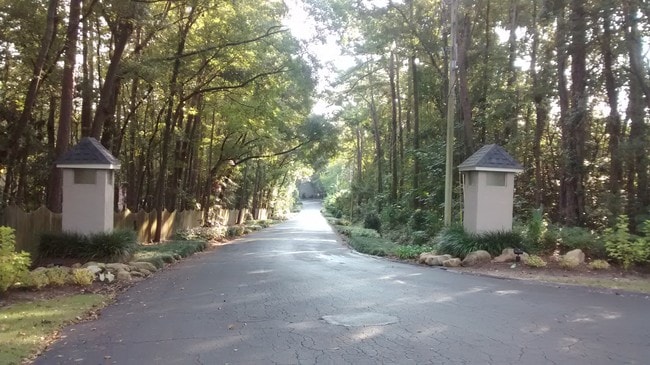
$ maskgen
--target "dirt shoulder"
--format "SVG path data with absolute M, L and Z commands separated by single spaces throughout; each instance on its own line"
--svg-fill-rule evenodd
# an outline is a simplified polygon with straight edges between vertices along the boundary
M 566 269 L 549 260 L 546 268 L 531 268 L 521 263 L 498 263 L 490 262 L 471 267 L 460 267 L 452 269 L 458 272 L 467 274 L 480 275 L 502 278 L 584 286 L 602 289 L 618 294 L 630 292 L 635 293 L 650 294 L 650 273 L 644 270 L 631 270 L 626 272 L 616 267 L 603 270 L 591 270 L 585 265 L 581 265 L 573 269 Z

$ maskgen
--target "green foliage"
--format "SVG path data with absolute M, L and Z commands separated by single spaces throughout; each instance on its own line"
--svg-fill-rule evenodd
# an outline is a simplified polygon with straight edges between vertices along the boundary
M 542 209 L 535 209 L 532 211 L 532 215 L 526 226 L 525 234 L 525 238 L 526 246 L 531 250 L 539 250 L 544 235 L 546 230 Z
M 214 241 L 218 241 L 224 238 L 226 233 L 226 227 L 224 226 L 219 225 L 212 227 L 196 227 L 188 229 L 182 230 L 177 231 L 174 236 L 176 240 L 197 240 Z
M 486 232 L 479 234 L 473 234 L 466 232 L 462 226 L 451 226 L 441 230 L 434 239 L 434 243 L 438 246 L 438 251 L 442 254 L 449 254 L 455 257 L 463 258 L 473 251 L 484 250 L 488 252 L 492 255 L 499 255 L 504 248 L 515 247 L 521 247 L 523 242 L 521 234 L 515 231 L 499 232 Z
M 4 292 L 27 272 L 31 262 L 29 254 L 22 252 L 19 253 L 15 252 L 15 239 L 14 230 L 9 227 L 0 227 L 0 294 Z
M 615 226 L 611 228 L 607 228 L 604 232 L 605 247 L 609 256 L 622 264 L 624 269 L 627 270 L 634 264 L 643 262 L 647 260 L 650 253 L 650 245 L 648 241 L 650 237 L 650 221 L 646 221 L 643 226 L 642 230 L 646 235 L 646 237 L 635 237 L 629 233 L 629 221 L 627 215 L 622 215 L 617 218 L 617 222 Z
M 449 254 L 454 257 L 464 258 L 465 256 L 474 251 L 477 244 L 476 237 L 466 232 L 462 226 L 456 225 L 444 228 L 434 237 L 434 242 L 438 248 L 438 252 L 442 254 Z
M 69 280 L 68 278 L 69 274 L 69 269 L 62 267 L 50 267 L 45 270 L 45 273 L 48 278 L 49 284 L 55 286 L 62 286 L 66 284 Z
M 363 223 L 364 228 L 371 229 L 376 230 L 374 231 L 380 232 L 381 230 L 381 220 L 379 216 L 374 212 L 370 212 L 365 215 L 364 220 L 364 225 Z
M 398 258 L 403 259 L 413 259 L 418 258 L 421 253 L 428 252 L 433 252 L 437 249 L 435 247 L 426 245 L 398 245 L 395 250 L 395 254 Z
M 540 256 L 534 255 L 530 255 L 524 262 L 526 266 L 537 268 L 545 267 L 547 264 Z
M 590 269 L 595 270 L 606 270 L 610 268 L 610 266 L 608 262 L 604 260 L 594 260 L 587 265 Z
M 391 229 L 398 227 L 407 225 L 410 217 L 409 210 L 397 204 L 393 204 L 386 207 L 381 213 L 382 227 L 388 227 Z
M 233 238 L 238 237 L 244 235 L 245 231 L 244 226 L 240 225 L 235 225 L 233 226 L 229 226 L 226 231 L 226 237 L 229 238 Z
M 335 226 L 336 229 L 342 234 L 349 237 L 364 237 L 379 238 L 380 234 L 376 231 L 372 229 L 369 229 L 356 226 Z
M 427 214 L 424 210 L 420 209 L 416 209 L 412 214 L 409 220 L 408 224 L 409 228 L 413 231 L 423 231 L 427 230 L 428 223 Z
M 430 238 L 427 233 L 426 231 L 413 231 L 411 234 L 411 243 L 414 245 L 422 245 L 426 244 L 429 240 Z
M 352 247 L 359 252 L 377 256 L 388 256 L 392 254 L 395 248 L 395 244 L 387 240 L 383 239 L 379 237 L 375 237 L 361 236 L 354 235 L 350 237 L 349 242 Z
M 76 268 L 71 270 L 70 277 L 70 282 L 73 284 L 83 286 L 89 286 L 93 283 L 95 278 L 92 272 L 85 268 Z
M 47 269 L 43 268 L 38 268 L 34 270 L 24 273 L 19 280 L 21 287 L 33 289 L 40 289 L 49 285 L 49 279 L 47 275 Z
M 204 241 L 172 241 L 153 245 L 140 246 L 134 255 L 133 259 L 136 261 L 142 261 L 151 263 L 158 268 L 162 268 L 165 263 L 173 263 L 177 258 L 186 257 L 206 249 L 209 245 Z
M 105 232 L 86 235 L 73 232 L 56 233 L 46 233 L 41 236 L 39 250 L 41 258 L 75 258 L 85 260 L 108 261 L 125 261 L 129 259 L 137 247 L 137 237 L 135 232 L 131 230 L 115 230 L 111 232 Z
M 137 236 L 135 231 L 129 230 L 115 230 L 111 232 L 105 232 L 93 234 L 89 236 L 90 245 L 86 247 L 81 251 L 84 258 L 92 260 L 98 260 L 110 262 L 121 262 L 128 261 L 137 247 Z
M 562 227 L 559 231 L 559 236 L 560 250 L 563 252 L 570 251 L 576 249 L 581 249 L 587 256 L 600 258 L 607 257 L 603 240 L 597 235 L 588 229 L 581 227 Z

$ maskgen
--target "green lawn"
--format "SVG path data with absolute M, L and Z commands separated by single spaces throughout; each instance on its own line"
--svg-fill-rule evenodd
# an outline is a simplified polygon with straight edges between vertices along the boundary
M 15 364 L 21 364 L 22 360 L 35 354 L 45 346 L 48 339 L 57 331 L 67 324 L 77 321 L 82 318 L 93 309 L 98 309 L 106 305 L 109 298 L 103 295 L 93 294 L 80 294 L 71 296 L 11 305 L 0 308 L 0 364 L 10 365 Z

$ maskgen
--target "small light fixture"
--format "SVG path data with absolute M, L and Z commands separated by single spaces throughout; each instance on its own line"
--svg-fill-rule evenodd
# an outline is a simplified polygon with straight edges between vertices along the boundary
M 516 256 L 515 260 L 516 262 L 520 262 L 521 260 L 520 254 L 521 255 L 524 253 L 522 249 L 520 248 L 515 248 L 513 251 Z

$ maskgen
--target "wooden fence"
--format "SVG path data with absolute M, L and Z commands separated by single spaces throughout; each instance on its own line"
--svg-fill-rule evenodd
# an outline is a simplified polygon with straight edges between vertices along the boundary
M 58 213 L 53 213 L 43 206 L 32 212 L 25 212 L 17 206 L 9 206 L 0 212 L 0 225 L 14 228 L 16 237 L 16 250 L 28 252 L 33 255 L 37 255 L 40 235 L 44 233 L 60 233 L 62 229 L 62 215 Z M 156 228 L 156 211 L 146 212 L 147 211 L 132 212 L 128 209 L 114 214 L 114 229 L 134 229 L 137 233 L 139 242 L 151 242 L 154 236 Z M 175 233 L 180 230 L 196 227 L 202 225 L 202 211 L 177 211 L 169 212 L 165 210 L 162 215 L 162 225 L 161 236 L 163 240 L 172 239 Z M 210 219 L 224 225 L 235 225 L 239 219 L 243 222 L 249 210 L 235 210 L 215 209 L 210 212 Z M 254 213 L 254 219 L 266 219 L 266 210 L 262 209 Z

